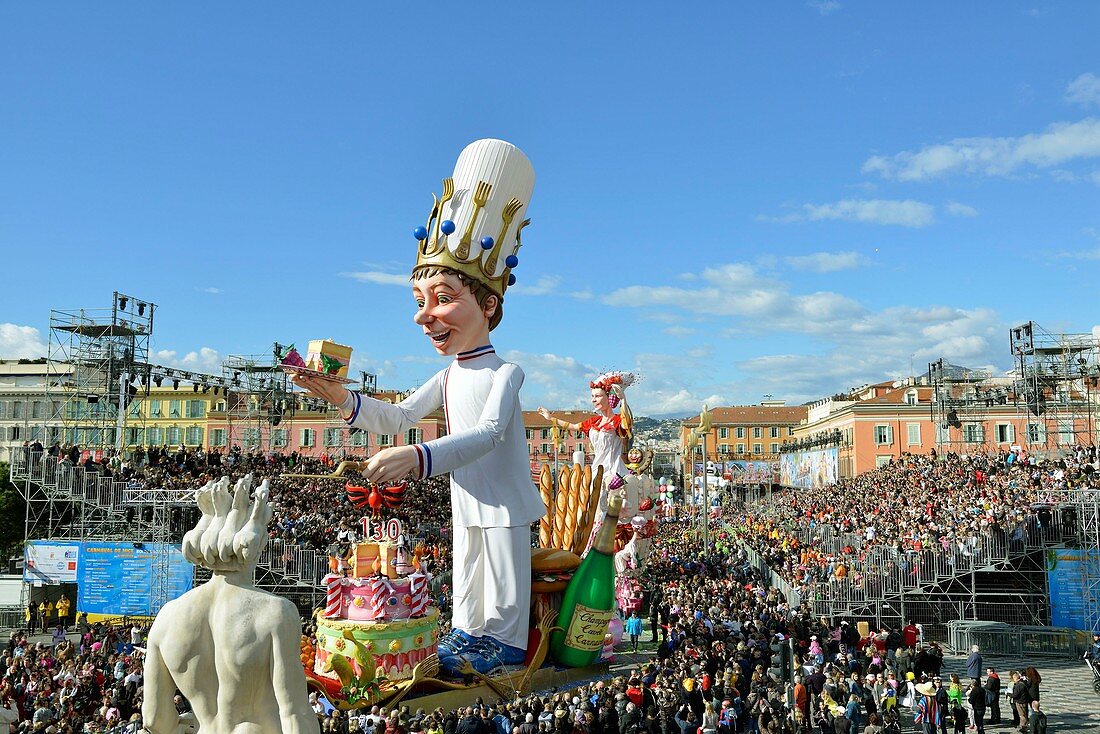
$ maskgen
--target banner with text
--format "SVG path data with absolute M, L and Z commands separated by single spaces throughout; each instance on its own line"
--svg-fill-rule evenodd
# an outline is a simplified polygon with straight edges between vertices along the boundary
M 137 616 L 150 616 L 156 613 L 152 590 L 154 578 L 167 578 L 167 600 L 177 598 L 192 587 L 193 566 L 185 560 L 179 548 L 172 545 L 123 543 L 95 543 L 87 542 L 82 549 L 78 580 L 79 587 L 78 610 L 91 614 Z

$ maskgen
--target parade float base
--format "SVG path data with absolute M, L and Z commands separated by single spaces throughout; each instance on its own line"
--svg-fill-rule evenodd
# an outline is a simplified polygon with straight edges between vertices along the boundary
M 601 662 L 582 668 L 563 668 L 547 665 L 529 673 L 528 668 L 515 665 L 514 669 L 489 676 L 468 676 L 466 680 L 434 678 L 425 678 L 406 687 L 407 681 L 400 681 L 395 684 L 384 684 L 377 695 L 350 705 L 339 696 L 339 685 L 313 674 L 307 674 L 309 688 L 323 694 L 337 707 L 343 709 L 355 709 L 376 704 L 395 705 L 400 701 L 416 700 L 416 707 L 427 710 L 442 707 L 447 710 L 471 705 L 479 698 L 485 701 L 500 699 L 510 700 L 533 691 L 568 688 L 580 682 L 607 677 L 609 673 L 609 663 Z

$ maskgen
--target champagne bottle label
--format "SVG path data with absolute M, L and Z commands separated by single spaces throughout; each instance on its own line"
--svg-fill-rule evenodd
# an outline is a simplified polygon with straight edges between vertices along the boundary
M 566 633 L 563 646 L 585 651 L 595 651 L 601 649 L 613 614 L 613 610 L 603 610 L 576 604 L 573 616 Z

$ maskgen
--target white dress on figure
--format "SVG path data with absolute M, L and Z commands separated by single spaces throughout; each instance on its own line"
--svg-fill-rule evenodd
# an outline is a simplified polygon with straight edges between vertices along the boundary
M 522 368 L 499 358 L 491 344 L 456 356 L 455 360 L 396 406 L 351 392 L 343 407 L 347 424 L 361 429 L 388 435 L 406 431 L 441 405 L 445 409 L 447 435 L 415 446 L 419 458 L 418 479 L 450 473 L 453 526 L 453 627 L 478 637 L 487 635 L 510 646 L 526 650 L 530 616 L 531 542 L 530 524 L 545 515 L 545 507 L 532 480 L 519 392 L 525 378 Z
M 601 522 L 607 507 L 607 494 L 606 485 L 617 474 L 627 477 L 628 471 L 623 456 L 625 452 L 624 435 L 619 414 L 606 419 L 600 415 L 595 415 L 581 423 L 581 431 L 587 434 L 593 453 L 592 467 L 602 466 L 604 486 L 600 488 L 599 507 L 596 519 Z M 630 518 L 629 512 L 635 510 L 624 506 L 621 517 Z

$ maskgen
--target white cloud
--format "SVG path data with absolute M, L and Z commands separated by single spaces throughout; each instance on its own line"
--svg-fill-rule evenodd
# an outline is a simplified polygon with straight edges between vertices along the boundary
M 862 171 L 904 181 L 925 181 L 957 173 L 977 175 L 1004 176 L 1026 167 L 1048 168 L 1075 160 L 1100 157 L 1100 119 L 1087 118 L 1077 122 L 1061 122 L 1052 124 L 1043 132 L 1014 137 L 985 137 L 957 138 L 947 143 L 928 146 L 916 152 L 906 151 L 890 156 L 873 156 L 864 163 Z
M 212 287 L 195 287 L 198 291 L 210 294 L 219 294 L 223 291 L 219 288 L 210 286 Z
M 1086 72 L 1074 79 L 1067 87 L 1065 95 L 1067 101 L 1085 106 L 1100 105 L 1100 77 L 1090 72 Z
M 35 359 L 48 356 L 48 349 L 37 328 L 9 323 L 0 323 L 0 359 Z
M 206 374 L 221 375 L 222 358 L 218 351 L 209 347 L 202 347 L 196 351 L 189 351 L 182 356 L 175 350 L 159 350 L 153 353 L 152 360 L 156 364 L 167 367 Z
M 561 278 L 556 276 L 542 276 L 532 284 L 526 284 L 519 282 L 507 290 L 506 296 L 514 294 L 518 295 L 537 296 L 551 295 L 557 292 L 557 288 L 561 281 Z
M 849 221 L 885 225 L 893 225 L 918 228 L 934 223 L 934 207 L 927 203 L 911 200 L 853 199 L 846 199 L 835 202 L 823 204 L 803 204 L 799 211 L 770 220 L 782 222 L 833 220 Z
M 340 273 L 341 276 L 351 278 L 362 282 L 383 285 L 410 287 L 411 282 L 408 274 L 397 274 L 378 271 L 361 271 L 357 272 L 344 272 Z
M 698 331 L 694 328 L 682 326 L 671 326 L 662 330 L 663 333 L 670 336 L 679 337 L 683 337 L 695 335 Z
M 788 265 L 797 270 L 804 270 L 821 273 L 827 273 L 858 268 L 866 264 L 866 259 L 859 253 L 850 251 L 837 253 L 819 252 L 801 256 L 792 256 L 783 258 Z
M 825 16 L 836 12 L 840 10 L 842 6 L 838 0 L 809 0 L 808 6 L 818 11 L 820 15 Z
M 952 201 L 945 204 L 945 210 L 949 215 L 957 217 L 975 217 L 978 215 L 978 211 L 974 207 L 961 203 Z
M 572 291 L 569 293 L 570 297 L 579 300 L 590 300 L 594 297 L 594 293 L 591 290 L 585 289 L 586 290 Z

